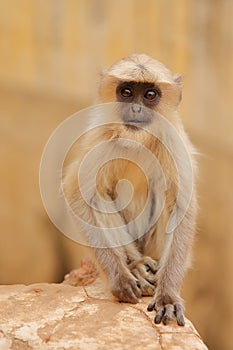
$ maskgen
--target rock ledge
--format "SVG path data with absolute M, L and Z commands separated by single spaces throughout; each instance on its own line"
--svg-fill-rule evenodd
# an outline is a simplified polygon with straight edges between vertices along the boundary
M 22 285 L 0 286 L 0 306 L 1 310 L 0 329 L 0 350 L 26 350 L 33 349 L 44 350 L 49 349 L 58 350 L 62 349 L 75 350 L 102 350 L 107 349 L 152 350 L 177 349 L 190 350 L 207 350 L 199 335 L 190 321 L 186 319 L 186 327 L 179 327 L 174 323 L 168 326 L 153 324 L 154 313 L 148 313 L 146 309 L 149 298 L 143 298 L 143 302 L 135 305 L 116 302 L 109 293 L 104 290 L 102 281 L 98 278 L 92 285 L 75 287 L 65 284 L 49 284 L 43 283 L 26 286 Z

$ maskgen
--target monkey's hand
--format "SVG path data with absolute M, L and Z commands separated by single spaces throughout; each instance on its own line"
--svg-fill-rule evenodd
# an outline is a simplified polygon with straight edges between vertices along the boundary
M 110 288 L 113 295 L 120 301 L 127 302 L 135 304 L 135 303 L 139 302 L 139 299 L 142 295 L 139 283 L 135 277 L 126 269 L 124 270 L 126 271 L 122 271 L 109 280 Z
M 179 296 L 171 297 L 167 294 L 165 295 L 161 295 L 158 292 L 148 306 L 147 310 L 149 311 L 156 310 L 156 315 L 154 321 L 157 324 L 161 323 L 161 320 L 165 326 L 166 325 L 172 320 L 176 317 L 177 323 L 178 325 L 183 326 L 184 326 L 185 322 L 184 317 L 184 308 L 182 299 Z
M 154 295 L 155 291 L 156 277 L 156 273 L 158 268 L 158 264 L 157 261 L 156 261 L 151 258 L 147 256 L 145 256 L 140 259 L 129 264 L 129 268 L 131 272 L 137 279 L 139 283 L 142 295 L 143 296 L 149 296 Z

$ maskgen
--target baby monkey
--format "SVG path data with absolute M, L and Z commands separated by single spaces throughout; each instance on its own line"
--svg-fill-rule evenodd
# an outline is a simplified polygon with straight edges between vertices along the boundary
M 102 116 L 103 125 L 94 127 L 80 138 L 63 173 L 63 188 L 65 196 L 73 212 L 92 225 L 100 229 L 102 236 L 92 234 L 91 230 L 81 225 L 81 229 L 92 247 L 98 262 L 107 276 L 111 292 L 120 301 L 137 303 L 141 296 L 154 296 L 148 307 L 149 311 L 156 310 L 155 323 L 167 323 L 176 317 L 178 325 L 184 325 L 184 307 L 180 292 L 181 286 L 185 271 L 189 265 L 195 227 L 196 210 L 197 208 L 194 181 L 189 178 L 185 180 L 187 163 L 183 156 L 187 153 L 195 178 L 195 164 L 193 157 L 195 152 L 184 130 L 177 111 L 181 98 L 181 77 L 173 74 L 161 63 L 143 54 L 134 54 L 119 61 L 101 74 L 99 86 L 99 102 L 118 102 L 117 112 L 119 120 L 115 123 L 108 120 L 108 115 Z M 87 172 L 86 185 L 89 190 L 89 203 L 83 198 L 77 175 L 86 154 L 105 141 L 109 143 L 102 151 L 96 152 L 90 165 L 90 173 L 92 165 L 99 162 L 105 153 L 113 155 L 113 159 L 101 165 L 96 177 L 96 187 L 91 186 L 91 179 Z M 117 184 L 123 179 L 129 181 L 133 187 L 132 199 L 125 207 L 119 204 L 128 196 L 127 191 L 117 192 Z M 157 159 L 166 182 L 166 190 L 161 185 L 157 168 L 140 148 L 147 149 Z M 116 157 L 118 150 L 137 155 L 137 159 L 147 170 L 145 175 L 140 167 L 127 157 Z M 185 151 L 177 143 L 173 133 L 164 125 L 170 125 L 182 141 Z M 175 225 L 169 225 L 175 211 L 177 213 L 184 211 Z M 190 180 L 192 189 L 190 199 L 185 206 L 185 194 L 189 192 Z M 104 211 L 103 199 L 107 206 L 110 202 L 114 210 L 108 212 Z M 162 196 L 164 199 L 163 206 L 159 216 L 155 218 Z M 115 231 L 114 245 L 109 244 L 112 227 Z M 91 116 L 95 126 L 95 116 Z M 180 192 L 181 181 L 183 188 Z M 165 124 L 160 120 L 166 120 Z

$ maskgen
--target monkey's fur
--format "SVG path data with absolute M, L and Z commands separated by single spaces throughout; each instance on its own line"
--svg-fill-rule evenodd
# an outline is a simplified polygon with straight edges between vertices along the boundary
M 135 54 L 121 60 L 102 73 L 99 86 L 99 102 L 125 102 L 119 110 L 119 119 L 123 122 L 94 128 L 81 138 L 78 142 L 78 146 L 72 155 L 70 165 L 64 170 L 63 189 L 66 197 L 73 211 L 84 219 L 99 227 L 119 227 L 119 231 L 125 235 L 139 238 L 129 244 L 112 248 L 93 248 L 97 259 L 107 276 L 112 293 L 121 301 L 137 303 L 142 295 L 154 295 L 147 310 L 156 310 L 155 322 L 167 324 L 175 316 L 179 325 L 184 325 L 183 307 L 183 301 L 180 296 L 180 290 L 185 271 L 189 264 L 191 250 L 195 228 L 195 220 L 197 207 L 194 182 L 191 200 L 182 220 L 172 233 L 166 233 L 167 224 L 175 204 L 182 207 L 183 203 L 177 199 L 178 185 L 177 168 L 168 150 L 159 139 L 153 136 L 148 132 L 155 121 L 154 111 L 160 114 L 173 125 L 185 145 L 190 157 L 195 175 L 195 163 L 193 159 L 194 150 L 188 138 L 183 129 L 177 110 L 181 97 L 181 76 L 175 76 L 161 63 L 143 54 Z M 161 195 L 156 180 L 156 169 L 152 169 L 147 159 L 142 159 L 148 171 L 147 176 L 149 185 L 146 180 L 142 170 L 130 160 L 124 159 L 116 159 L 107 163 L 100 169 L 96 178 L 96 187 L 98 192 L 91 195 L 97 209 L 100 198 L 112 201 L 117 197 L 116 186 L 119 180 L 126 179 L 130 181 L 133 186 L 134 192 L 131 202 L 123 210 L 110 214 L 91 208 L 82 197 L 77 179 L 77 173 L 80 165 L 86 153 L 103 141 L 110 141 L 106 152 L 114 152 L 117 147 L 125 148 L 116 141 L 120 139 L 134 141 L 148 148 L 158 160 L 163 170 L 166 182 L 165 205 L 156 223 L 149 225 L 157 199 Z M 130 221 L 135 219 L 142 210 L 148 197 L 150 201 L 148 209 L 131 232 L 127 225 Z M 162 135 L 162 141 L 169 143 L 175 149 L 169 134 Z M 90 244 L 96 245 L 95 237 L 86 232 Z M 138 147 L 126 143 L 127 153 Z M 108 123 L 108 116 L 104 115 L 103 120 Z M 182 154 L 178 155 L 182 164 Z M 140 129 L 145 125 L 147 130 Z M 102 157 L 101 152 L 98 157 Z

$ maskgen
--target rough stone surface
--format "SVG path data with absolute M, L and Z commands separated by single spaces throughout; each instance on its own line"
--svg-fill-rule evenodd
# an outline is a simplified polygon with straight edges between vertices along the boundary
M 146 309 L 149 298 L 144 298 L 141 303 L 134 305 L 116 302 L 109 292 L 105 291 L 102 281 L 98 278 L 92 285 L 75 287 L 67 284 L 49 284 L 43 283 L 26 286 L 22 285 L 0 286 L 0 307 L 1 311 L 0 326 L 0 350 L 26 350 L 33 349 L 44 350 L 48 349 L 55 350 L 67 349 L 71 350 L 97 350 L 112 349 L 117 350 L 124 349 L 161 350 L 168 349 L 207 350 L 199 335 L 190 321 L 186 320 L 186 327 L 180 327 L 173 323 L 168 326 L 153 324 L 154 313 L 148 313 Z

